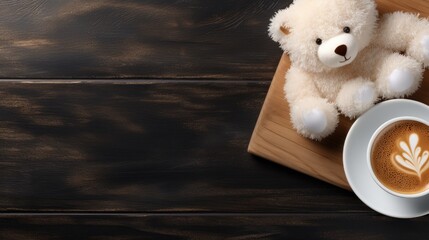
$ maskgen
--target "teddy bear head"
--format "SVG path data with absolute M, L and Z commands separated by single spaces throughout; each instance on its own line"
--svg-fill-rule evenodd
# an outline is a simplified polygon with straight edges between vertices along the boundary
M 269 28 L 269 33 L 273 40 L 279 43 L 282 49 L 289 54 L 292 63 L 306 71 L 311 72 L 324 72 L 350 64 L 362 49 L 369 45 L 373 36 L 376 25 L 378 14 L 374 0 L 295 0 L 288 8 L 281 10 L 275 14 L 271 21 Z

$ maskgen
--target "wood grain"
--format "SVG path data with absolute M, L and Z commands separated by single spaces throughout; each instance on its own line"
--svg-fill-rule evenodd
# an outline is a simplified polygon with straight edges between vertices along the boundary
M 198 0 L 185 1 L 169 0 L 91 0 L 66 0 L 56 1 L 38 0 L 16 1 L 9 0 L 0 2 L 0 78 L 147 78 L 228 79 L 244 79 L 267 80 L 271 78 L 276 66 L 279 51 L 277 45 L 268 38 L 267 29 L 269 20 L 276 10 L 286 6 L 291 0 L 280 1 L 264 0 L 249 1 L 243 0 L 223 0 L 210 2 Z
M 370 211 L 352 194 L 313 180 L 306 176 L 253 157 L 246 152 L 246 146 L 268 87 L 268 82 L 182 82 L 160 81 L 123 84 L 119 80 L 115 83 L 95 84 L 80 84 L 0 83 L 0 205 L 0 211 L 17 212 L 99 212 L 107 211 L 162 212 L 316 212 L 333 210 L 351 212 Z M 319 201 L 313 201 L 316 194 Z
M 174 215 L 128 214 L 111 215 L 107 214 L 99 215 L 32 215 L 10 216 L 4 215 L 0 217 L 0 239 L 17 240 L 25 239 L 40 240 L 62 239 L 66 240 L 85 239 L 119 239 L 123 240 L 134 239 L 240 239 L 322 239 L 341 240 L 348 239 L 352 240 L 373 239 L 419 239 L 424 236 L 427 225 L 427 218 L 417 218 L 404 221 L 375 214 L 332 214 L 283 214 L 213 215 Z
M 291 1 L 245 0 L 221 1 L 125 0 L 60 0 L 56 1 L 38 0 L 16 1 L 0 1 L 0 112 L 0 239 L 104 239 L 401 239 L 407 232 L 407 237 L 416 238 L 427 228 L 427 217 L 403 221 L 380 216 L 365 206 L 351 193 L 247 153 L 246 146 L 267 92 L 269 83 L 278 61 L 279 49 L 266 35 L 268 21 L 276 10 L 286 7 Z M 16 81 L 4 78 L 23 78 Z
M 289 111 L 289 107 L 284 98 L 283 88 L 285 80 L 285 75 L 290 65 L 289 59 L 287 55 L 283 55 L 280 61 L 251 139 L 248 149 L 249 152 L 273 161 L 322 180 L 340 187 L 350 190 L 343 168 L 342 159 L 342 152 L 344 140 L 351 125 L 352 121 L 343 117 L 340 119 L 340 123 L 334 134 L 320 142 L 312 141 L 302 137 L 296 133 L 290 122 Z M 380 13 L 384 13 L 399 10 L 419 11 L 422 16 L 429 17 L 429 5 L 427 1 L 416 0 L 404 2 L 399 0 L 391 1 L 386 1 L 382 0 L 378 1 Z M 429 72 L 426 72 L 422 86 L 412 97 L 414 99 L 429 104 L 429 81 Z

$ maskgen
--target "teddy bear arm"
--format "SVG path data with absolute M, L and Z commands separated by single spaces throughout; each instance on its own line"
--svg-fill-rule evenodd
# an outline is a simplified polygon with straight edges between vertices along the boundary
M 423 70 L 422 64 L 415 59 L 411 57 L 402 55 L 398 53 L 391 53 L 386 55 L 383 62 L 376 67 L 377 71 L 375 75 L 375 82 L 378 93 L 385 99 L 396 98 L 401 97 L 408 96 L 413 93 L 417 90 L 421 82 L 424 69 Z
M 314 83 L 311 79 L 310 75 L 299 69 L 292 66 L 286 75 L 286 81 L 284 87 L 285 97 L 289 103 L 293 103 L 299 100 L 308 97 L 322 98 L 319 91 Z
M 333 132 L 338 124 L 338 113 L 334 104 L 327 101 L 327 99 L 321 97 L 320 93 L 308 74 L 296 68 L 292 67 L 286 76 L 286 82 L 284 88 L 286 98 L 290 106 L 290 115 L 292 124 L 299 134 L 314 140 L 320 140 Z

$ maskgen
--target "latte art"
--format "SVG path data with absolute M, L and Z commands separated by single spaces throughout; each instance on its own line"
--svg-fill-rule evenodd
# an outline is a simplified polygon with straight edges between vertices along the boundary
M 419 193 L 429 188 L 429 171 L 426 170 L 429 168 L 429 126 L 417 121 L 409 120 L 402 120 L 393 123 L 385 127 L 374 139 L 370 155 L 371 166 L 375 176 L 385 187 L 395 192 L 406 194 L 410 194 Z
M 395 162 L 401 171 L 402 170 L 407 173 L 416 174 L 421 181 L 421 176 L 423 172 L 427 170 L 427 161 L 429 157 L 429 153 L 426 149 L 422 154 L 421 151 L 421 147 L 417 145 L 419 141 L 419 137 L 416 133 L 412 133 L 409 137 L 408 142 L 400 141 L 399 145 L 403 151 L 402 154 L 396 154 L 394 158 Z

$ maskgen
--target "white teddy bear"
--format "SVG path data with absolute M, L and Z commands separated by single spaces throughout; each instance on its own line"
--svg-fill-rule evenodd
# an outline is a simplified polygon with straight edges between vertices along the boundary
M 320 140 L 333 132 L 338 124 L 338 110 L 346 116 L 352 118 L 357 117 L 375 104 L 380 98 L 385 99 L 403 97 L 414 93 L 419 87 L 425 67 L 429 66 L 429 21 L 411 13 L 397 12 L 385 15 L 379 20 L 374 0 L 296 0 L 288 8 L 280 11 L 271 19 L 269 34 L 291 58 L 291 67 L 286 76 L 285 95 L 291 109 L 291 120 L 294 127 L 300 134 L 311 139 Z

